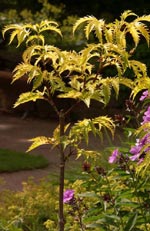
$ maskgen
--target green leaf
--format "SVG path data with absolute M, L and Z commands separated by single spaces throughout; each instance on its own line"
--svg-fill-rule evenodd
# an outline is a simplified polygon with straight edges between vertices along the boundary
M 97 225 L 98 223 L 103 224 L 107 223 L 105 224 L 110 225 L 117 227 L 118 227 L 118 222 L 120 222 L 120 217 L 115 215 L 104 214 L 104 217 L 101 219 L 99 219 L 96 221 Z
M 22 64 L 18 64 L 14 70 L 13 73 L 13 79 L 12 83 L 26 75 L 26 78 L 28 78 L 26 74 L 30 73 L 32 69 L 35 69 L 35 67 L 29 63 L 20 63 Z
M 135 226 L 137 218 L 137 213 L 135 212 L 129 219 L 124 229 L 124 231 L 129 231 L 133 230 L 133 229 Z
M 91 97 L 89 96 L 90 97 L 82 98 L 82 100 L 86 105 L 88 108 L 90 107 Z
M 101 157 L 101 153 L 97 151 L 92 150 L 78 149 L 77 150 L 77 159 L 83 156 L 83 157 L 87 159 L 91 159 L 96 160 L 96 159 Z
M 91 224 L 86 225 L 87 228 L 94 228 L 98 228 L 99 231 L 106 231 L 106 229 L 102 228 L 102 224 L 93 223 Z M 91 229 L 91 230 L 92 230 L 93 229 Z
M 43 75 L 42 74 L 38 74 L 40 75 L 35 76 L 33 80 L 33 89 L 31 90 L 33 90 L 37 89 L 40 85 L 41 87 L 41 85 L 43 81 Z M 44 73 L 43 72 L 43 74 L 44 74 Z
M 60 93 L 58 97 L 61 98 L 71 98 L 76 99 L 81 98 L 79 97 L 83 94 L 82 93 L 74 90 L 70 90 L 70 91 L 66 93 L 61 94 Z
M 99 198 L 99 196 L 94 192 L 90 192 L 86 191 L 88 192 L 78 194 L 79 197 L 85 197 L 89 198 L 90 197 L 95 198 Z
M 34 101 L 34 102 L 38 99 L 44 99 L 43 93 L 42 93 L 38 91 L 36 92 L 30 92 L 22 93 L 19 97 L 15 104 L 14 103 L 14 108 L 20 105 L 21 104 L 23 104 L 30 101 Z
M 36 148 L 42 145 L 50 144 L 54 144 L 54 139 L 49 137 L 41 136 L 37 137 L 36 137 L 29 140 L 30 141 L 32 141 L 33 142 L 31 146 L 28 148 L 27 152 L 31 151 Z
M 25 40 L 25 38 L 29 36 L 30 33 L 28 33 L 30 32 L 24 29 L 20 31 L 17 35 L 18 44 L 17 47 L 19 47 L 21 43 Z

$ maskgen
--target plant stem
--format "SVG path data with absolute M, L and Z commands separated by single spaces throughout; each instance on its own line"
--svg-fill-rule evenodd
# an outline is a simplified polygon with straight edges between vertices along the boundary
M 59 114 L 59 118 L 60 132 L 60 173 L 59 190 L 59 231 L 64 231 L 64 210 L 63 201 L 64 185 L 64 180 L 65 164 L 65 155 L 62 142 L 62 138 L 64 134 L 64 127 L 65 119 L 63 110 L 61 110 Z

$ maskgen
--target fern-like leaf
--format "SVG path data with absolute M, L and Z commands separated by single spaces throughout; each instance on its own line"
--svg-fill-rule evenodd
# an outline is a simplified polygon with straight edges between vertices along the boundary
M 146 77 L 147 75 L 147 68 L 145 64 L 139 61 L 135 60 L 129 60 L 129 67 L 133 69 L 134 73 L 137 78 L 142 77 Z
M 86 159 L 91 159 L 96 160 L 96 159 L 101 157 L 102 155 L 99 151 L 89 150 L 83 149 L 79 149 L 78 147 L 77 152 L 77 159 L 81 157 L 84 157 Z
M 128 23 L 127 30 L 130 34 L 131 34 L 135 44 L 135 46 L 136 48 L 139 42 L 139 34 L 137 29 L 134 25 L 134 23 L 130 23 L 129 25 Z
M 55 32 L 61 36 L 62 38 L 62 34 L 60 29 L 56 27 L 52 26 L 47 26 L 49 27 L 43 28 L 41 29 L 40 32 L 41 33 L 45 31 L 50 31 Z
M 29 141 L 33 142 L 29 148 L 28 148 L 27 152 L 29 152 L 36 148 L 37 148 L 42 145 L 47 145 L 48 144 L 53 145 L 54 143 L 54 139 L 49 137 L 41 136 L 37 137 L 36 137 L 29 140 Z
M 145 38 L 148 45 L 149 47 L 150 37 L 149 30 L 147 26 L 140 22 L 135 22 L 135 26 L 136 28 L 144 38 Z
M 34 101 L 34 102 L 38 99 L 44 99 L 44 93 L 38 91 L 36 92 L 30 92 L 22 93 L 19 97 L 14 105 L 14 108 L 20 105 L 30 101 Z
M 133 89 L 134 87 L 134 81 L 132 81 L 132 80 L 128 78 L 122 77 L 123 78 L 119 78 L 119 83 L 129 88 L 129 89 Z
M 20 65 L 19 63 L 13 71 L 13 79 L 12 83 L 17 80 L 21 78 L 27 74 L 30 73 L 34 66 L 30 64 L 26 63 L 21 63 Z
M 150 13 L 149 15 L 145 15 L 138 17 L 138 21 L 145 21 L 146 23 L 146 21 L 149 22 L 150 22 Z
M 148 77 L 142 77 L 144 78 L 140 78 L 135 80 L 133 85 L 133 89 L 131 93 L 131 98 L 132 96 L 134 100 L 135 98 L 139 92 L 143 90 L 148 89 L 150 88 L 150 78 Z
M 26 40 L 26 44 L 29 45 L 29 43 L 35 43 L 33 44 L 37 43 L 35 42 L 36 40 L 38 44 L 39 42 L 40 43 L 41 40 L 43 46 L 45 42 L 44 36 L 40 34 L 41 35 L 32 35 Z
M 82 18 L 81 18 L 77 20 L 73 27 L 73 34 L 74 34 L 78 27 L 84 24 L 85 23 L 89 23 L 87 22 L 94 21 L 92 20 L 96 18 L 93 16 L 87 16 Z
M 137 17 L 137 14 L 136 14 L 130 10 L 128 10 L 124 11 L 121 15 L 121 17 L 120 17 L 122 21 L 124 21 L 128 18 L 126 17 L 133 16 Z
M 101 116 L 93 119 L 85 119 L 74 124 L 70 130 L 69 134 L 69 138 L 71 141 L 72 139 L 74 143 L 77 143 L 81 141 L 82 139 L 86 141 L 87 145 L 89 141 L 89 133 L 94 131 L 94 135 L 96 135 L 96 134 L 101 137 L 102 133 L 102 128 L 104 128 L 108 129 L 111 133 L 113 137 L 114 133 L 115 126 L 112 119 L 106 116 Z M 95 127 L 95 129 L 92 128 Z

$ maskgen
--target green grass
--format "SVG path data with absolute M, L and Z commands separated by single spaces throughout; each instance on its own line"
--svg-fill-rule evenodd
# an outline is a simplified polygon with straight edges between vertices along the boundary
M 45 157 L 38 155 L 39 156 L 34 156 L 30 154 L 23 153 L 5 149 L 0 149 L 0 172 L 11 172 L 25 170 L 31 170 L 40 168 L 44 168 L 44 167 L 48 166 L 48 161 Z

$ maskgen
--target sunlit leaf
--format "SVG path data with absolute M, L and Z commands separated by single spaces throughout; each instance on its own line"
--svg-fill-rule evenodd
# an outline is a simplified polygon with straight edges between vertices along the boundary
M 27 152 L 29 152 L 36 148 L 37 148 L 42 145 L 50 144 L 53 145 L 54 143 L 54 139 L 49 137 L 41 136 L 37 137 L 36 137 L 29 140 L 30 141 L 32 142 L 31 146 L 28 148 Z
M 27 102 L 32 101 L 34 102 L 38 99 L 44 99 L 43 93 L 42 93 L 38 91 L 36 92 L 30 92 L 22 93 L 19 97 L 14 105 L 14 108 L 18 106 Z

